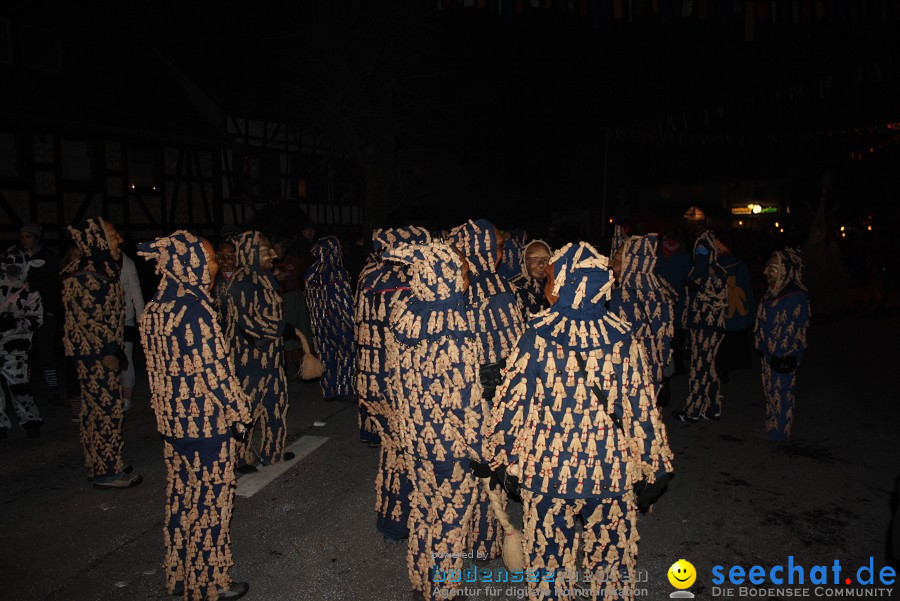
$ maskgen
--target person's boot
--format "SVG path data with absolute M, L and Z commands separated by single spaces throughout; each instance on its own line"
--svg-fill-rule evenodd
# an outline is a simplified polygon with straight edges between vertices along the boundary
M 50 388 L 48 395 L 48 401 L 51 405 L 59 407 L 68 407 L 69 405 L 68 401 L 62 398 L 59 392 L 58 387 Z
M 40 438 L 40 428 L 43 422 L 38 420 L 34 420 L 26 422 L 21 426 L 25 429 L 28 438 Z
M 246 595 L 249 590 L 249 583 L 245 582 L 232 582 L 230 586 L 226 589 L 220 588 L 217 592 L 220 601 L 231 601 L 239 599 Z
M 128 474 L 121 472 L 115 479 L 98 481 L 95 477 L 93 484 L 94 489 L 105 490 L 122 489 L 134 487 L 142 483 L 144 478 L 139 474 Z

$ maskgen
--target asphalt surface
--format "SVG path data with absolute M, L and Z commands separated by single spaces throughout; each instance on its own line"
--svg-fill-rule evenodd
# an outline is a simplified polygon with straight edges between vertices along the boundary
M 663 498 L 639 521 L 641 581 L 636 586 L 639 598 L 664 599 L 673 591 L 665 572 L 679 557 L 693 562 L 699 576 L 690 590 L 699 598 L 716 598 L 711 571 L 714 565 L 771 567 L 789 561 L 809 567 L 840 562 L 850 577 L 872 557 L 876 573 L 885 564 L 892 495 L 900 470 L 900 434 L 896 382 L 900 317 L 859 313 L 833 322 L 813 321 L 808 356 L 800 370 L 793 443 L 772 443 L 765 439 L 758 368 L 730 374 L 722 422 L 676 423 L 668 413 L 679 406 L 686 392 L 686 375 L 674 379 L 672 404 L 665 412 L 678 473 Z M 86 482 L 76 428 L 67 409 L 49 407 L 38 398 L 47 422 L 41 438 L 30 440 L 16 427 L 0 445 L 0 514 L 4 544 L 0 545 L 0 574 L 5 600 L 167 599 L 160 566 L 163 556 L 162 522 L 165 479 L 162 452 L 144 382 L 140 382 L 126 424 L 126 456 L 146 479 L 140 487 L 123 491 L 96 491 Z M 291 383 L 290 437 L 306 434 L 330 438 L 251 498 L 237 498 L 233 526 L 235 565 L 232 578 L 251 582 L 250 600 L 412 600 L 406 572 L 405 546 L 385 543 L 374 528 L 374 480 L 378 452 L 359 443 L 355 407 L 345 403 L 323 403 L 317 384 Z M 523 584 L 468 584 L 469 598 L 521 599 Z M 499 559 L 487 566 L 497 574 L 504 567 Z M 896 586 L 879 598 L 900 598 Z M 783 598 L 778 590 L 759 598 Z M 734 598 L 747 597 L 734 587 Z

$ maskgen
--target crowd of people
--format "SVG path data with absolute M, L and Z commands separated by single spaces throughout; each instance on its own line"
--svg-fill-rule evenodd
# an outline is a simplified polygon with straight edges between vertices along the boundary
M 22 225 L 19 245 L 6 251 L 0 282 L 0 329 L 4 390 L 28 436 L 38 436 L 42 422 L 29 385 L 29 364 L 40 363 L 50 403 L 70 405 L 78 422 L 89 481 L 98 489 L 131 488 L 143 480 L 122 458 L 124 416 L 134 387 L 133 343 L 140 339 L 168 475 L 164 561 L 167 592 L 189 599 L 237 599 L 248 593 L 248 583 L 233 582 L 230 528 L 236 476 L 293 458 L 287 449 L 288 379 L 298 373 L 318 377 L 324 399 L 358 402 L 360 441 L 380 450 L 375 484 L 375 526 L 388 542 L 405 542 L 410 584 L 426 599 L 454 597 L 462 583 L 441 576 L 461 569 L 467 556 L 481 563 L 518 551 L 533 599 L 558 599 L 585 585 L 593 598 L 631 598 L 638 550 L 637 514 L 660 495 L 675 468 L 661 409 L 670 403 L 669 379 L 682 369 L 689 372 L 689 395 L 674 417 L 686 423 L 723 418 L 722 378 L 729 368 L 742 367 L 751 342 L 762 356 L 762 386 L 767 402 L 765 430 L 774 441 L 791 438 L 795 376 L 806 345 L 809 308 L 798 251 L 788 248 L 773 254 L 764 268 L 768 286 L 756 308 L 747 266 L 731 254 L 726 235 L 699 231 L 691 251 L 671 234 L 628 235 L 617 226 L 608 256 L 584 241 L 554 247 L 519 230 L 502 231 L 485 219 L 471 220 L 443 233 L 412 226 L 375 231 L 370 256 L 355 282 L 342 264 L 342 244 L 331 235 L 310 242 L 311 261 L 287 254 L 285 242 L 254 230 L 227 235 L 215 244 L 183 230 L 137 245 L 137 254 L 155 265 L 160 285 L 145 306 L 133 261 L 122 253 L 122 239 L 112 223 L 97 217 L 68 229 L 74 245 L 61 264 L 42 243 L 40 226 Z M 62 324 L 68 398 L 62 399 L 55 351 L 58 323 Z M 524 524 L 518 539 L 507 513 L 509 502 L 522 502 Z M 0 432 L 5 436 L 12 423 L 0 406 Z M 582 572 L 597 578 L 573 582 L 580 555 Z

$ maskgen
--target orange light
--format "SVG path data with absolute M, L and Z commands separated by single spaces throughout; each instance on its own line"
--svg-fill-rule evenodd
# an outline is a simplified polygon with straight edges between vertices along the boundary
M 844 227 L 846 226 L 841 226 L 840 229 L 841 232 L 844 232 L 846 228 Z
M 846 233 L 843 233 L 842 231 L 841 236 L 843 238 L 847 237 L 846 236 Z
M 868 231 L 872 231 L 873 229 L 874 228 L 871 225 L 867 226 L 867 228 Z
M 739 226 L 743 226 L 743 221 L 741 220 L 739 220 L 738 224 Z
M 610 218 L 609 221 L 609 223 L 612 223 L 610 224 L 614 223 L 614 219 L 612 218 Z
M 781 232 L 783 235 L 784 231 L 784 228 L 780 228 L 779 232 L 780 230 L 780 234 Z
M 780 224 L 777 220 L 775 223 L 775 227 L 777 228 L 780 227 Z

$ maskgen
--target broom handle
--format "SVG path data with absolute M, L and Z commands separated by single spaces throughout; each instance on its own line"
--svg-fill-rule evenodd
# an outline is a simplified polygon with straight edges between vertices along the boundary
M 508 534 L 516 531 L 516 530 L 510 519 L 508 514 L 503 507 L 500 493 L 490 487 L 490 478 L 480 478 L 489 498 L 491 508 L 494 516 Z
M 301 331 L 297 330 L 297 332 L 304 355 L 305 354 L 309 354 L 311 350 L 308 341 L 305 336 Z

